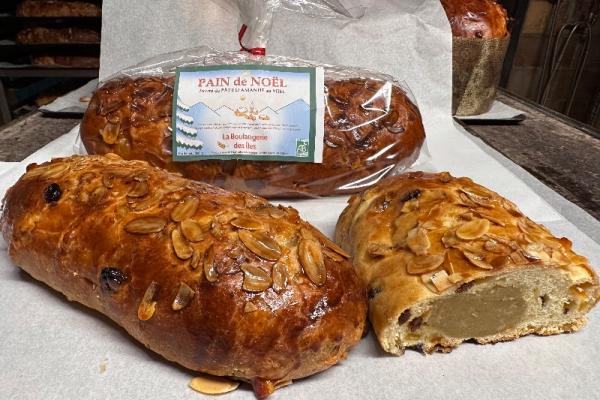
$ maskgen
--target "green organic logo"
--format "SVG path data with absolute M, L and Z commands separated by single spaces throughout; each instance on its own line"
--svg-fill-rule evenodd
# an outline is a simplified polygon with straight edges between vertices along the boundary
M 309 155 L 309 140 L 307 139 L 296 139 L 296 156 L 299 157 L 308 157 Z

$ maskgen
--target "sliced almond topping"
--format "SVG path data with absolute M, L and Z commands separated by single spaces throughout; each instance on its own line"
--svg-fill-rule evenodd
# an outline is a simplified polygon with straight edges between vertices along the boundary
M 487 219 L 474 219 L 458 227 L 456 231 L 456 236 L 461 239 L 466 240 L 474 240 L 479 238 L 486 234 L 489 231 L 490 223 Z
M 122 160 L 122 157 L 114 153 L 107 153 L 103 155 L 108 159 L 117 161 Z
M 527 234 L 529 233 L 528 228 L 526 224 L 526 223 L 521 220 L 518 220 L 517 222 L 517 226 L 522 233 Z
M 202 240 L 204 236 L 201 226 L 191 219 L 186 219 L 181 221 L 180 225 L 181 231 L 184 237 L 191 242 L 198 242 Z
M 443 268 L 450 276 L 454 274 L 455 272 L 454 266 L 447 253 L 444 256 Z
M 106 198 L 108 194 L 108 191 L 106 187 L 102 186 L 98 186 L 90 193 L 89 200 L 92 204 L 99 204 L 103 202 Z
M 48 179 L 52 179 L 57 178 L 69 169 L 68 164 L 62 163 L 52 163 L 46 166 L 38 166 L 35 168 L 28 169 L 26 173 L 26 178 L 33 178 L 40 177 Z
M 269 210 L 268 212 L 270 216 L 277 219 L 286 216 L 286 212 L 283 210 L 277 207 L 272 207 L 274 208 L 269 208 Z
M 473 211 L 473 213 L 481 218 L 484 218 L 495 224 L 499 226 L 505 227 L 506 223 L 498 218 L 492 216 L 492 215 L 478 211 Z
M 567 265 L 571 262 L 569 258 L 559 249 L 552 251 L 552 253 L 551 260 L 559 265 Z
M 234 381 L 224 378 L 215 376 L 206 375 L 202 376 L 196 377 L 190 381 L 189 386 L 192 389 L 198 392 L 211 395 L 227 393 L 237 389 L 239 385 L 239 382 Z
M 177 257 L 184 260 L 188 259 L 192 257 L 193 251 L 192 247 L 187 243 L 185 239 L 181 234 L 178 229 L 174 229 L 171 233 L 171 239 L 174 250 Z
M 206 215 L 202 215 L 196 218 L 195 217 L 195 222 L 199 224 L 203 232 L 204 231 L 205 232 L 210 230 L 213 220 L 213 216 L 208 214 Z
M 131 189 L 127 194 L 128 197 L 137 198 L 142 197 L 148 194 L 149 188 L 147 182 L 141 182 L 135 181 L 133 184 Z
M 326 280 L 326 270 L 320 243 L 314 240 L 302 239 L 299 244 L 298 251 L 299 259 L 304 271 L 308 277 L 315 285 L 320 286 L 324 284 Z
M 214 245 L 212 243 L 205 254 L 203 266 L 204 271 L 206 278 L 209 282 L 214 282 L 217 280 L 218 276 L 214 263 L 215 255 Z
M 426 255 L 424 256 L 418 256 L 409 261 L 406 268 L 409 274 L 418 275 L 438 269 L 444 261 L 444 255 Z
M 431 244 L 429 239 L 425 230 L 421 228 L 415 228 L 408 232 L 407 240 L 407 244 L 411 251 L 412 251 L 417 255 L 426 255 L 430 248 Z
M 135 172 L 132 177 L 134 181 L 141 182 L 146 182 L 150 179 L 150 175 L 145 171 L 142 170 L 142 171 Z
M 261 292 L 267 289 L 271 286 L 272 281 L 270 276 L 268 272 L 257 266 L 250 264 L 242 264 L 240 267 L 243 272 L 244 272 L 244 276 L 242 288 L 247 291 L 252 292 Z
M 120 128 L 120 124 L 115 124 L 108 122 L 102 130 L 100 130 L 100 134 L 102 138 L 105 143 L 111 145 L 115 143 L 117 141 Z
M 230 224 L 240 229 L 251 230 L 260 230 L 264 229 L 264 224 L 258 220 L 243 216 L 231 220 Z
M 114 112 L 107 115 L 106 118 L 108 122 L 115 124 L 120 122 L 120 117 L 118 113 L 119 112 Z
M 125 231 L 129 233 L 136 234 L 146 234 L 159 232 L 163 230 L 167 222 L 164 218 L 158 217 L 142 217 L 129 221 L 124 227 Z
M 316 240 L 313 234 L 309 229 L 302 227 L 300 230 L 300 237 L 307 240 Z
M 116 177 L 115 175 L 110 173 L 105 173 L 107 174 L 103 174 L 102 178 L 102 182 L 104 186 L 108 188 L 112 188 L 114 185 L 114 180 Z
M 350 257 L 350 254 L 343 249 L 333 241 L 319 231 L 315 229 L 314 234 L 318 239 L 319 240 L 325 244 L 325 246 L 332 250 L 336 253 L 347 259 L 351 258 Z
M 429 273 L 425 273 L 420 276 L 422 282 L 427 285 L 430 284 L 431 284 L 431 277 L 436 273 L 434 272 L 427 272 Z
M 346 259 L 350 259 L 350 254 L 343 249 L 332 241 L 326 238 L 325 242 L 328 248 L 329 248 Z
M 463 280 L 463 278 L 461 274 L 459 273 L 453 273 L 448 276 L 448 280 L 453 284 L 455 284 Z
M 199 206 L 199 199 L 195 197 L 189 197 L 185 198 L 182 202 L 178 203 L 171 211 L 171 219 L 176 222 L 179 222 L 192 217 L 196 212 Z
M 522 250 L 518 250 L 516 251 L 515 251 L 509 255 L 509 258 L 512 264 L 516 265 L 520 265 L 529 264 L 530 262 L 524 255 Z
M 518 250 L 519 248 L 518 244 L 515 242 L 511 240 L 504 237 L 488 233 L 486 236 L 498 242 L 507 246 L 513 250 Z
M 528 259 L 536 261 L 541 260 L 547 263 L 550 259 L 550 257 L 545 250 L 544 244 L 537 242 L 533 242 L 526 245 L 523 250 L 523 255 Z
M 247 313 L 251 313 L 257 311 L 258 309 L 254 303 L 250 302 L 246 302 L 244 308 L 244 312 Z
M 506 247 L 500 244 L 495 240 L 491 239 L 488 239 L 484 244 L 484 248 L 485 250 L 493 253 L 497 253 L 501 254 L 506 252 Z
M 445 270 L 441 270 L 432 275 L 431 280 L 431 281 L 435 287 L 438 291 L 438 292 L 442 292 L 448 288 L 449 287 L 453 285 L 453 283 L 449 280 L 449 276 Z
M 462 188 L 460 189 L 459 189 L 466 197 L 474 203 L 480 206 L 487 208 L 493 208 L 492 200 L 490 198 L 478 195 L 463 188 Z
M 394 232 L 392 238 L 394 244 L 399 247 L 404 247 L 406 243 L 408 232 L 417 226 L 417 216 L 415 213 L 401 214 L 394 222 Z
M 474 265 L 482 269 L 490 270 L 494 267 L 485 261 L 483 256 L 474 253 L 463 249 L 463 253 L 466 258 Z
M 285 264 L 280 260 L 273 266 L 272 273 L 273 289 L 278 293 L 282 291 L 287 287 L 288 277 L 287 268 Z
M 418 209 L 419 204 L 418 199 L 414 199 L 404 203 L 401 209 L 402 214 L 403 213 L 411 213 L 417 209 Z
M 244 204 L 246 208 L 258 208 L 263 207 L 268 204 L 265 200 L 261 198 L 251 194 L 247 194 L 247 195 L 244 200 Z
M 449 172 L 442 172 L 438 175 L 439 177 L 440 182 L 445 183 L 446 183 L 450 182 L 453 178 Z
M 191 259 L 190 263 L 190 267 L 194 270 L 198 268 L 203 260 L 204 254 L 200 249 L 196 248 L 194 248 Z
M 393 252 L 393 248 L 391 248 L 391 247 L 381 243 L 372 242 L 368 244 L 367 249 L 367 253 L 372 256 L 375 257 L 379 257 L 391 254 Z
M 446 248 L 450 248 L 455 246 L 460 243 L 460 241 L 457 237 L 454 230 L 447 230 L 442 237 L 442 242 Z
M 345 260 L 345 258 L 333 251 L 327 248 L 326 247 L 323 251 L 323 254 L 334 261 L 339 262 L 341 262 Z
M 178 311 L 188 306 L 189 303 L 195 294 L 192 288 L 185 283 L 181 282 L 178 292 L 172 304 L 172 308 L 174 311 Z
M 474 214 L 473 213 L 469 211 L 470 212 L 466 212 L 460 215 L 459 217 L 462 219 L 469 221 L 473 220 L 474 216 Z
M 240 239 L 247 248 L 255 254 L 262 258 L 273 261 L 277 261 L 281 256 L 281 249 L 277 242 L 264 231 L 254 231 L 240 230 L 238 233 Z
M 117 206 L 115 210 L 115 214 L 120 218 L 122 218 L 128 215 L 129 213 L 129 208 L 125 205 L 122 204 L 122 205 Z
M 156 305 L 156 301 L 154 301 L 159 286 L 157 282 L 152 281 L 145 293 L 139 305 L 138 310 L 138 316 L 139 320 L 144 321 L 151 319 L 155 312 Z

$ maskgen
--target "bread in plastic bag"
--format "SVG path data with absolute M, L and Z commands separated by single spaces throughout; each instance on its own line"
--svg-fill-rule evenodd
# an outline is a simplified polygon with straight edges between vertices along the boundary
M 441 0 L 442 4 L 449 20 L 453 36 L 453 114 L 459 116 L 479 115 L 488 112 L 492 107 L 500 80 L 505 55 L 510 39 L 508 28 L 508 19 L 506 10 L 494 0 Z
M 361 69 L 321 64 L 296 58 L 273 56 L 254 56 L 245 52 L 218 52 L 206 46 L 156 57 L 122 72 L 102 83 L 93 95 L 81 125 L 81 138 L 89 154 L 115 153 L 126 159 L 143 159 L 156 166 L 180 173 L 189 178 L 215 184 L 229 190 L 247 191 L 266 197 L 315 197 L 358 192 L 378 182 L 382 177 L 408 168 L 417 158 L 425 139 L 425 134 L 419 110 L 408 88 L 390 76 Z M 172 136 L 171 121 L 174 74 L 177 67 L 251 64 L 281 66 L 322 66 L 325 74 L 324 99 L 325 103 L 323 163 L 224 160 L 174 162 L 172 158 Z

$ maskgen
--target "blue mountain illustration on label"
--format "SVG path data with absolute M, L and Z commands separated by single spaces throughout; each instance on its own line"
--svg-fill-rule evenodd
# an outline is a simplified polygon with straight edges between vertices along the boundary
M 273 143 L 280 143 L 278 148 L 295 148 L 299 129 L 303 130 L 310 125 L 310 106 L 300 98 L 278 109 L 267 106 L 260 110 L 252 105 L 242 104 L 235 108 L 224 105 L 213 109 L 203 102 L 198 102 L 190 107 L 178 98 L 176 110 L 176 129 L 175 136 L 178 155 L 190 155 L 199 154 L 200 149 L 204 151 L 218 147 L 226 151 L 227 145 L 218 139 L 222 133 L 222 128 L 226 124 L 244 124 L 251 130 L 254 125 L 260 134 L 264 124 L 283 127 L 281 132 L 286 134 L 277 136 L 271 139 Z M 205 143 L 201 138 L 209 141 Z
M 278 110 L 277 111 L 280 122 L 281 121 L 288 125 L 295 125 L 304 127 L 308 127 L 310 124 L 310 112 L 309 114 L 310 107 L 307 103 L 300 99 L 299 99 Z

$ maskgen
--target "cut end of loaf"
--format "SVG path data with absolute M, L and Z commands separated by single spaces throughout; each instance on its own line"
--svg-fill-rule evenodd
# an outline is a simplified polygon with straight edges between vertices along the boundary
M 427 353 L 437 351 L 448 352 L 466 340 L 473 340 L 481 344 L 512 340 L 531 333 L 545 335 L 577 331 L 585 325 L 586 321 L 585 315 L 595 303 L 597 298 L 597 287 L 588 281 L 577 281 L 565 271 L 539 266 L 475 280 L 449 289 L 442 295 L 417 303 L 412 307 L 400 312 L 380 335 L 380 342 L 386 351 L 396 354 L 402 354 L 405 348 L 420 348 Z

